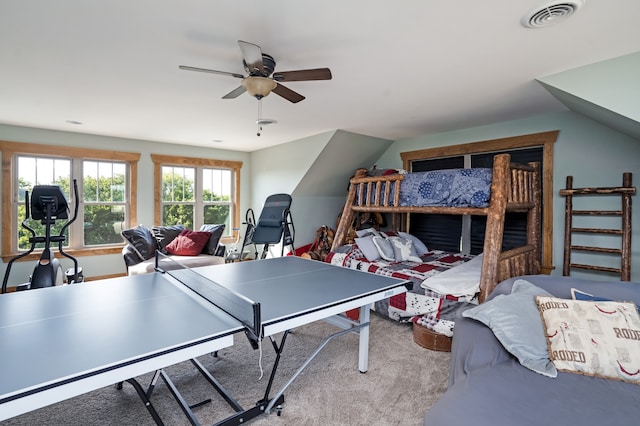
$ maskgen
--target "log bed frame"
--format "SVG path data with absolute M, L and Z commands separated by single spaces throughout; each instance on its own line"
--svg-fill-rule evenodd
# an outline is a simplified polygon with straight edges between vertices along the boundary
M 541 194 L 540 163 L 519 164 L 511 163 L 509 154 L 499 154 L 494 157 L 489 207 L 481 208 L 466 207 L 414 206 L 399 206 L 400 194 L 400 183 L 405 177 L 401 174 L 371 177 L 367 175 L 367 169 L 359 169 L 350 181 L 348 196 L 337 229 L 332 250 L 346 243 L 348 232 L 352 225 L 354 216 L 358 212 L 392 213 L 392 229 L 397 230 L 405 230 L 409 213 L 468 215 L 482 215 L 487 216 L 480 285 L 479 301 L 482 302 L 499 282 L 514 276 L 536 274 L 540 273 Z M 505 216 L 505 212 L 527 212 L 527 243 L 522 246 L 502 252 L 502 244 Z M 395 186 L 385 183 L 396 182 Z M 403 214 L 405 220 L 400 220 Z

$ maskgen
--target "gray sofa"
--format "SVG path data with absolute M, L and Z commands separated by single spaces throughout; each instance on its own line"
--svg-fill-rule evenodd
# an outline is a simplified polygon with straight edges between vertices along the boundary
M 122 235 L 127 244 L 123 247 L 122 254 L 128 275 L 149 273 L 155 270 L 155 257 L 156 251 L 163 253 L 170 259 L 188 267 L 206 266 L 225 263 L 225 246 L 219 242 L 224 231 L 225 225 L 220 225 L 203 225 L 199 231 L 189 231 L 183 225 L 161 226 L 155 226 L 151 228 L 141 225 L 122 231 Z M 159 266 L 164 269 L 175 269 L 177 265 L 166 260 Z
M 541 318 L 534 301 L 533 291 L 544 291 L 558 298 L 571 299 L 575 288 L 589 297 L 585 300 L 602 300 L 627 301 L 640 304 L 640 283 L 615 281 L 594 281 L 569 277 L 538 275 L 511 278 L 498 285 L 484 304 L 486 309 L 493 303 L 492 309 L 487 311 L 493 329 L 475 319 L 463 317 L 456 320 L 452 348 L 448 389 L 426 413 L 423 426 L 473 425 L 478 426 L 516 425 L 521 426 L 557 425 L 624 425 L 637 423 L 640 412 L 640 386 L 636 383 L 625 382 L 622 374 L 615 379 L 559 371 L 554 379 L 523 366 L 513 352 L 519 353 L 529 366 L 532 360 L 540 360 L 540 353 L 547 357 L 547 338 Z M 517 280 L 525 280 L 539 288 L 518 294 L 521 299 L 508 299 L 514 296 L 512 288 Z M 511 342 L 510 353 L 496 335 L 498 329 L 503 342 Z M 539 328 L 541 346 L 534 338 L 534 326 Z M 525 309 L 524 297 L 529 297 L 530 309 Z M 504 339 L 507 331 L 512 337 Z

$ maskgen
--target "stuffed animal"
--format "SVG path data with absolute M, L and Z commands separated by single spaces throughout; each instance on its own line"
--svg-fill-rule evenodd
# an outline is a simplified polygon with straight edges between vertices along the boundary
M 316 232 L 316 237 L 308 253 L 303 253 L 300 257 L 308 259 L 323 261 L 330 251 L 334 240 L 335 232 L 333 229 L 323 224 Z

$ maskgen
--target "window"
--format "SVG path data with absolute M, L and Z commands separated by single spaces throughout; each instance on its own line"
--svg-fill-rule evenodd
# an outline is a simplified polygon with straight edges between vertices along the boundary
M 447 251 L 455 252 L 459 251 L 476 255 L 482 252 L 484 246 L 486 222 L 487 216 L 411 214 L 411 231 L 417 236 L 424 240 L 427 246 Z M 543 147 L 534 147 L 526 149 L 508 150 L 496 152 L 470 154 L 441 158 L 414 160 L 411 164 L 413 172 L 419 172 L 446 169 L 470 167 L 492 168 L 494 156 L 500 153 L 506 153 L 510 154 L 512 162 L 520 163 L 539 162 L 543 165 Z M 505 218 L 505 226 L 502 244 L 503 251 L 527 244 L 527 213 L 515 212 L 507 212 Z
M 26 212 L 25 201 L 26 194 L 31 193 L 35 185 L 59 185 L 62 189 L 67 199 L 71 201 L 70 194 L 71 160 L 41 157 L 23 156 L 17 155 L 17 193 L 18 197 L 13 204 L 13 210 L 17 220 L 16 227 L 18 230 L 18 239 L 17 246 L 19 251 L 23 251 L 30 248 L 29 238 L 32 234 L 19 225 L 24 220 Z M 26 224 L 40 236 L 44 235 L 45 226 L 38 221 L 30 220 Z M 52 235 L 59 235 L 65 221 L 58 221 L 51 228 Z M 69 240 L 69 236 L 67 231 L 67 243 Z M 44 246 L 40 243 L 40 247 Z
M 90 246 L 116 244 L 122 242 L 121 231 L 128 228 L 127 223 L 128 200 L 127 193 L 127 163 L 118 162 L 96 161 L 84 160 L 82 164 L 82 193 L 83 207 L 81 216 L 83 224 L 83 246 Z
M 225 236 L 231 236 L 234 228 L 239 228 L 239 211 L 238 207 L 239 191 L 239 178 L 242 162 L 151 155 L 155 165 L 156 187 L 156 199 L 155 222 L 164 225 L 182 224 L 189 229 L 198 229 L 204 224 L 225 224 Z
M 69 253 L 75 256 L 81 255 L 115 253 L 120 252 L 122 242 L 120 231 L 136 221 L 135 191 L 130 190 L 136 187 L 138 154 L 53 146 L 0 141 L 3 159 L 10 167 L 4 167 L 2 173 L 2 193 L 12 195 L 2 198 L 2 254 L 5 261 L 19 252 L 30 248 L 29 238 L 31 234 L 21 227 L 25 214 L 25 194 L 36 185 L 59 185 L 69 202 L 70 217 L 72 217 L 76 201 L 73 196 L 73 180 L 77 181 L 79 196 L 81 200 L 76 221 L 67 228 L 65 245 Z M 27 224 L 36 231 L 36 235 L 44 235 L 44 226 L 38 221 L 29 220 Z M 52 228 L 52 234 L 58 234 L 67 220 L 60 220 Z M 24 258 L 29 259 L 38 254 Z
M 466 157 L 470 159 L 470 164 L 465 163 L 465 167 L 491 167 L 493 155 L 499 152 L 508 152 L 512 154 L 512 162 L 527 162 L 541 158 L 542 170 L 542 250 L 541 272 L 550 273 L 553 268 L 552 244 L 553 204 L 553 145 L 556 140 L 558 131 L 551 131 L 542 133 L 471 143 L 401 153 L 404 168 L 413 171 L 461 167 L 460 164 L 442 167 L 440 163 L 460 161 Z M 449 246 L 444 246 L 443 250 L 456 251 L 461 248 L 465 251 L 476 252 L 480 249 L 479 241 L 484 239 L 483 235 L 479 235 L 477 230 L 484 230 L 483 222 L 486 218 L 474 217 L 470 219 L 461 219 L 443 218 L 454 223 L 442 223 L 434 226 L 434 220 L 430 225 L 420 224 L 421 227 L 430 226 L 439 229 L 455 229 L 457 233 L 453 237 L 446 239 Z M 511 234 L 505 231 L 505 238 L 509 238 L 515 241 L 523 236 L 521 231 Z M 523 223 L 523 219 L 514 214 L 512 218 L 505 218 L 517 225 Z M 460 230 L 465 230 L 470 236 L 467 242 L 460 238 Z M 421 169 L 413 167 L 422 160 L 426 160 L 421 167 L 427 167 Z M 433 169 L 428 165 L 432 160 L 436 160 Z M 412 219 L 411 223 L 412 233 L 414 224 Z M 467 243 L 468 250 L 464 250 Z
M 181 224 L 189 229 L 193 229 L 194 219 L 194 212 L 196 208 L 195 183 L 195 168 L 166 166 L 162 166 L 162 173 L 161 177 L 162 187 L 162 225 L 170 225 Z

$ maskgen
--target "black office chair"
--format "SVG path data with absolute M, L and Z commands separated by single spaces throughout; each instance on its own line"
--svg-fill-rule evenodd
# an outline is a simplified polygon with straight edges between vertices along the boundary
M 291 251 L 294 251 L 294 239 L 295 231 L 290 210 L 292 199 L 289 194 L 275 194 L 268 197 L 265 202 L 261 214 L 256 224 L 252 208 L 248 210 L 246 216 L 246 229 L 242 247 L 239 253 L 241 257 L 245 247 L 253 244 L 255 252 L 255 258 L 258 259 L 258 255 L 257 244 L 264 244 L 263 249 L 260 259 L 265 259 L 270 245 L 277 244 L 282 240 L 281 255 L 283 257 L 285 246 L 290 246 Z

